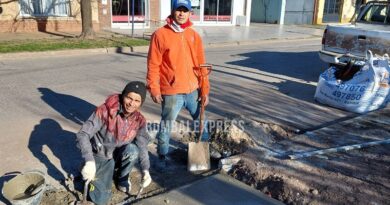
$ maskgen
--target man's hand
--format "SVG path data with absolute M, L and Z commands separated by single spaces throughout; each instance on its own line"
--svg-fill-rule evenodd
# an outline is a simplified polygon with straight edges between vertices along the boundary
M 207 106 L 209 103 L 209 97 L 210 96 L 206 95 L 204 97 L 204 106 Z M 199 101 L 201 102 L 202 98 L 203 97 L 199 97 L 198 100 Z
M 161 104 L 161 103 L 163 100 L 162 96 L 160 95 L 155 95 L 157 96 L 152 96 L 152 100 L 156 103 Z
M 148 170 L 144 170 L 143 173 L 142 183 L 142 187 L 144 188 L 150 185 L 150 184 L 152 180 L 152 179 Z
M 92 181 L 95 177 L 96 171 L 96 165 L 94 161 L 87 161 L 81 171 L 81 173 L 83 177 L 84 180 L 88 180 Z

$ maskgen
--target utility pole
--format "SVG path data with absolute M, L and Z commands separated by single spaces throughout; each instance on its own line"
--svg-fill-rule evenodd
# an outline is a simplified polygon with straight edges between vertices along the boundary
M 131 9 L 132 17 L 132 32 L 131 36 L 134 37 L 134 4 L 135 6 L 134 0 L 132 0 L 132 11 Z
M 0 0 L 0 14 L 2 14 L 3 10 L 2 6 L 1 5 L 2 5 L 1 0 Z

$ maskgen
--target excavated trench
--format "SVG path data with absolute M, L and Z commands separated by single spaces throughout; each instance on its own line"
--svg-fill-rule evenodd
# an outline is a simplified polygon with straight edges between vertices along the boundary
M 228 169 L 222 169 L 221 171 L 271 197 L 287 204 L 303 204 L 303 197 L 299 194 L 299 191 L 292 191 L 297 188 L 289 185 L 291 184 L 285 182 L 284 178 L 289 176 L 273 172 L 272 168 L 268 167 L 264 169 L 260 168 L 256 165 L 256 160 L 251 160 L 251 154 L 259 145 L 276 144 L 280 141 L 284 140 L 288 140 L 297 135 L 295 129 L 284 127 L 273 123 L 261 122 L 256 122 L 255 128 L 262 131 L 258 132 L 261 136 L 251 136 L 245 132 L 245 128 L 252 127 L 253 129 L 253 124 L 248 124 L 248 121 L 238 119 L 234 120 L 220 120 L 213 123 L 220 125 L 210 129 L 211 134 L 210 147 L 218 151 L 224 159 L 230 159 L 227 165 Z M 195 134 L 191 134 L 185 141 L 193 141 Z M 219 169 L 223 165 L 219 162 Z M 254 140 L 256 139 L 263 139 L 261 140 Z
M 286 154 L 304 152 L 313 150 L 317 151 L 329 148 L 378 140 L 382 140 L 388 136 L 390 131 L 384 122 L 388 122 L 382 113 L 381 118 L 373 117 L 369 120 L 365 119 L 350 120 L 343 122 L 339 122 L 333 126 L 313 131 L 296 134 L 297 130 L 275 124 L 244 119 L 244 123 L 229 123 L 221 130 L 214 130 L 211 145 L 223 153 L 231 153 L 233 156 L 225 156 L 228 160 L 220 160 L 232 163 L 222 165 L 222 171 L 267 195 L 288 205 L 305 205 L 346 204 L 387 204 L 390 199 L 389 190 L 390 157 L 389 144 L 380 145 L 350 150 L 341 150 L 333 152 L 327 152 L 298 159 L 286 158 Z
M 261 129 L 264 136 L 256 136 L 256 138 L 247 134 L 245 130 L 248 125 L 245 122 L 237 120 L 222 120 L 214 122 L 220 126 L 210 127 L 210 146 L 221 154 L 222 158 L 229 158 L 236 157 L 243 158 L 236 163 L 231 165 L 231 169 L 225 173 L 247 184 L 271 197 L 288 204 L 302 204 L 302 197 L 294 192 L 284 180 L 287 176 L 282 176 L 272 172 L 269 168 L 263 170 L 257 166 L 255 161 L 250 160 L 246 155 L 250 156 L 251 151 L 264 142 L 259 142 L 255 139 L 264 139 L 268 143 L 270 142 L 275 143 L 281 140 L 288 139 L 296 135 L 293 130 L 275 124 L 262 122 L 257 122 L 256 129 Z M 151 170 L 153 181 L 152 185 L 145 190 L 141 200 L 143 198 L 157 195 L 208 176 L 222 170 L 218 168 L 218 161 L 212 160 L 212 171 L 195 175 L 186 171 L 187 157 L 186 149 L 179 149 L 172 150 L 170 157 L 173 162 L 174 172 L 161 173 Z M 67 191 L 63 190 L 49 190 L 44 194 L 41 205 L 64 204 L 68 204 L 82 197 L 81 187 L 80 179 L 75 179 L 76 188 Z M 113 196 L 109 204 L 123 204 L 123 201 L 132 201 L 137 192 L 140 176 L 140 172 L 132 172 L 131 179 L 133 183 L 133 187 L 131 195 L 127 195 L 117 191 L 113 185 Z M 195 139 L 195 133 L 186 133 L 179 142 L 185 144 Z M 151 159 L 152 165 L 155 159 Z
M 294 195 L 291 190 L 294 189 L 289 187 L 289 184 L 284 182 L 284 177 L 272 172 L 269 168 L 265 169 L 259 168 L 255 160 L 251 160 L 251 154 L 260 143 L 264 145 L 270 142 L 275 144 L 279 141 L 289 139 L 296 135 L 295 130 L 291 128 L 287 128 L 276 124 L 264 122 L 256 122 L 256 129 L 260 129 L 259 134 L 263 134 L 263 136 L 251 136 L 245 132 L 246 127 L 254 126 L 252 125 L 248 125 L 248 122 L 237 120 L 223 121 L 224 126 L 212 130 L 211 145 L 214 149 L 218 150 L 225 157 L 233 159 L 241 159 L 233 161 L 231 169 L 221 171 L 227 171 L 227 174 L 238 180 L 243 182 L 248 185 L 273 198 L 288 204 L 303 204 L 300 195 Z M 255 140 L 260 138 L 264 139 L 263 143 Z
M 298 134 L 295 129 L 268 122 L 260 122 L 243 118 L 215 121 L 210 128 L 211 137 L 210 146 L 222 156 L 222 160 L 212 160 L 212 169 L 207 172 L 194 174 L 187 171 L 187 143 L 195 140 L 195 133 L 178 133 L 178 137 L 171 142 L 175 148 L 170 152 L 171 164 L 171 170 L 164 173 L 157 172 L 154 168 L 150 169 L 153 180 L 151 185 L 145 189 L 141 199 L 157 195 L 193 182 L 219 172 L 223 172 L 269 196 L 289 205 L 361 204 L 387 204 L 390 199 L 389 191 L 390 149 L 389 144 L 307 157 L 302 159 L 295 160 L 277 157 L 281 154 L 311 150 L 318 150 L 345 145 L 383 139 L 389 136 L 390 130 L 387 125 L 388 113 L 384 112 L 379 117 L 375 116 L 343 121 L 320 129 Z M 77 177 L 60 182 L 68 189 L 52 189 L 48 187 L 42 199 L 41 205 L 61 205 L 81 199 L 82 182 L 80 178 Z M 110 204 L 130 204 L 123 201 L 134 202 L 134 197 L 138 192 L 141 175 L 138 170 L 131 173 L 133 188 L 130 195 L 119 192 L 112 186 L 113 194 Z M 149 147 L 152 165 L 156 163 L 156 143 Z

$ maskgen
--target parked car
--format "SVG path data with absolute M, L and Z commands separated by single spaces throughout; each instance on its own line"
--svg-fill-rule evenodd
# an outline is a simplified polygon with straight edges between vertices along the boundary
M 319 51 L 319 55 L 322 60 L 330 64 L 341 65 L 345 65 L 351 58 L 358 59 L 364 59 L 366 55 L 366 51 L 370 50 L 375 54 L 382 55 L 386 53 L 390 54 L 390 20 L 389 7 L 390 3 L 382 1 L 373 1 L 361 6 L 356 15 L 356 18 L 350 24 L 344 25 L 328 25 L 324 31 L 322 42 L 322 50 Z

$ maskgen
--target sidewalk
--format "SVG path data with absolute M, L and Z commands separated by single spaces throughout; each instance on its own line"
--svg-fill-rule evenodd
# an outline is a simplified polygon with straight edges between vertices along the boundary
M 270 24 L 252 23 L 250 27 L 232 26 L 193 26 L 203 39 L 205 46 L 222 45 L 238 45 L 248 43 L 256 43 L 266 40 L 280 40 L 297 39 L 318 38 L 322 37 L 324 26 L 302 25 L 282 25 Z M 134 30 L 134 36 L 138 37 L 142 37 L 146 34 L 151 34 L 153 31 L 146 29 L 141 29 L 139 30 Z M 110 32 L 126 35 L 131 35 L 131 29 L 126 30 L 122 29 L 111 29 Z
M 239 181 L 225 175 L 217 174 L 203 179 L 181 187 L 172 190 L 166 193 L 147 198 L 135 203 L 137 205 L 155 205 L 175 204 L 198 205 L 225 205 L 248 204 L 277 205 L 283 205 L 283 203 L 274 199 L 255 189 Z
M 302 25 L 283 25 L 267 24 L 253 23 L 250 27 L 230 26 L 194 26 L 195 30 L 200 34 L 203 39 L 205 46 L 226 45 L 235 45 L 260 42 L 266 40 L 277 40 L 296 39 L 319 38 L 322 36 L 323 30 L 322 26 Z M 3 41 L 23 40 L 30 39 L 32 40 L 37 39 L 57 39 L 76 36 L 80 33 L 48 32 L 39 32 L 35 33 L 0 33 L 0 42 Z M 131 36 L 132 30 L 131 29 L 113 29 L 101 31 L 97 33 L 98 36 L 113 35 L 118 34 Z M 148 29 L 134 29 L 134 37 L 142 38 L 145 37 L 150 37 L 153 30 Z
M 305 25 L 285 25 L 265 24 L 255 23 L 248 27 L 232 26 L 194 26 L 194 28 L 202 37 L 205 48 L 223 46 L 248 45 L 263 43 L 272 40 L 288 40 L 309 39 L 318 38 L 319 42 L 323 32 L 323 26 Z M 75 49 L 52 51 L 34 52 L 8 53 L 0 54 L 0 59 L 10 59 L 21 56 L 33 58 L 38 56 L 47 55 L 51 56 L 56 55 L 78 55 L 85 54 L 108 53 L 119 53 L 128 54 L 133 52 L 144 53 L 148 53 L 148 46 L 137 46 L 135 47 L 109 48 L 81 49 Z M 36 33 L 0 33 L 0 43 L 3 41 L 27 40 L 46 39 L 57 39 L 75 37 L 79 35 L 79 33 L 49 32 L 38 32 Z M 114 29 L 98 31 L 96 35 L 102 37 L 116 35 L 124 35 L 131 36 L 132 32 L 131 29 Z M 142 38 L 149 38 L 154 31 L 150 29 L 135 29 L 133 33 L 133 37 Z

